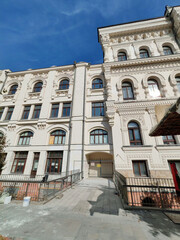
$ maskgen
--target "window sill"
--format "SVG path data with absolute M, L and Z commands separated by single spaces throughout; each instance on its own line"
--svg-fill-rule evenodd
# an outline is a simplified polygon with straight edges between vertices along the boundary
M 122 146 L 122 150 L 125 151 L 143 151 L 152 150 L 153 146 L 154 145 L 136 145 L 132 146 Z

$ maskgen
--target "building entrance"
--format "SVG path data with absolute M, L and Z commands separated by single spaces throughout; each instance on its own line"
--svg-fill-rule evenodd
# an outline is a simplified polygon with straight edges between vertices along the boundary
M 104 153 L 92 153 L 87 155 L 87 159 L 89 167 L 88 172 L 88 176 L 91 177 L 110 177 L 110 179 L 113 175 L 113 156 L 110 154 L 106 153 L 102 152 Z

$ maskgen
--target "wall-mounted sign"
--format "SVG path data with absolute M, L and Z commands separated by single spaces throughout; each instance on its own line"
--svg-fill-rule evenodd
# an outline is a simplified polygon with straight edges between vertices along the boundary
M 91 162 L 91 166 L 95 166 L 95 163 L 93 162 Z
M 98 164 L 95 166 L 100 168 L 101 166 L 101 164 Z

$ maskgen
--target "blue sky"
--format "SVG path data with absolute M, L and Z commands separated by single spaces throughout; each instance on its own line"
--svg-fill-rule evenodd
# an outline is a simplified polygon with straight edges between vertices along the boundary
M 29 68 L 34 69 L 48 67 L 54 65 L 58 66 L 72 64 L 75 60 L 76 62 L 85 61 L 94 64 L 103 62 L 103 56 L 101 47 L 98 42 L 97 29 L 99 27 L 139 20 L 157 17 L 164 15 L 165 7 L 167 5 L 171 6 L 180 5 L 180 0 L 88 0 L 90 1 L 82 0 L 0 0 L 0 69 L 10 69 L 13 71 L 25 70 Z

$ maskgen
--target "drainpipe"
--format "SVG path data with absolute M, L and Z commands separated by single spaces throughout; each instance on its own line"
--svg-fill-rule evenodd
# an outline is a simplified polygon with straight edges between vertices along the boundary
M 82 149 L 81 162 L 81 166 L 82 178 L 84 178 L 84 174 L 83 170 L 84 164 L 84 137 L 85 133 L 84 135 L 85 131 L 85 108 L 86 92 L 86 68 L 85 66 L 84 77 L 84 91 L 83 106 L 83 120 L 82 125 L 83 123 L 82 132 Z
M 72 125 L 72 112 L 73 108 L 74 96 L 75 83 L 76 75 L 76 62 L 74 62 L 74 68 L 75 66 L 74 73 L 74 81 L 73 88 L 72 97 L 71 108 L 70 115 L 69 130 L 69 135 L 68 144 L 67 159 L 66 171 L 66 175 L 68 175 L 69 169 L 70 156 L 71 148 L 71 141 Z

